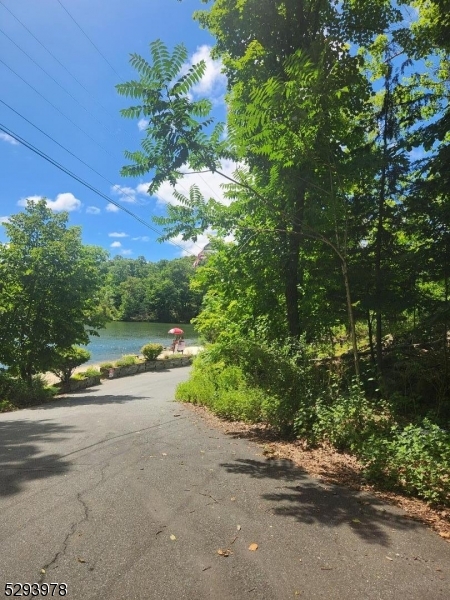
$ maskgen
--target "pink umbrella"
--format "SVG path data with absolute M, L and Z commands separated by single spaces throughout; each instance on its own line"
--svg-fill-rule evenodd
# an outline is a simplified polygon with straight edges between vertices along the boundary
M 176 327 L 171 329 L 167 332 L 170 334 L 180 335 L 184 334 L 184 331 L 181 329 Z

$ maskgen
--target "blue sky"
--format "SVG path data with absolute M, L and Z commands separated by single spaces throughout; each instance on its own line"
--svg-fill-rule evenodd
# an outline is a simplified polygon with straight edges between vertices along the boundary
M 136 76 L 129 64 L 129 54 L 135 52 L 149 58 L 148 44 L 159 37 L 171 48 L 182 41 L 188 49 L 190 60 L 207 59 L 207 70 L 195 93 L 210 97 L 214 104 L 214 115 L 219 121 L 225 118 L 224 94 L 226 82 L 218 64 L 209 58 L 209 49 L 215 41 L 191 19 L 194 10 L 206 7 L 198 0 L 50 0 L 0 0 L 0 123 L 152 225 L 152 216 L 164 214 L 166 203 L 172 201 L 172 189 L 165 184 L 154 198 L 146 193 L 151 176 L 138 180 L 122 178 L 119 172 L 124 163 L 123 150 L 137 150 L 146 123 L 121 118 L 119 110 L 132 102 L 116 94 L 115 85 Z M 45 196 L 52 210 L 69 210 L 69 224 L 82 226 L 83 242 L 105 247 L 111 254 L 134 258 L 141 255 L 152 261 L 198 253 L 207 238 L 200 239 L 196 244 L 179 242 L 160 244 L 156 242 L 157 234 L 106 201 L 13 139 L 0 132 L 0 221 L 4 221 L 11 215 L 21 211 L 26 198 Z M 179 188 L 183 194 L 194 181 L 206 196 L 221 197 L 220 181 L 209 175 L 202 175 L 200 179 L 188 175 Z M 92 168 L 94 172 L 44 135 L 51 137 Z M 101 55 L 84 35 L 77 23 L 100 50 Z M 231 173 L 234 166 L 225 164 L 223 169 Z M 0 242 L 7 239 L 0 226 Z M 67 14 L 61 4 L 68 10 L 76 22 Z

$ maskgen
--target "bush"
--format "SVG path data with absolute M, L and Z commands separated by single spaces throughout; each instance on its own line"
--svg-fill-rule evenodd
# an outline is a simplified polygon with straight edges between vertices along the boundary
M 387 447 L 384 467 L 386 475 L 409 494 L 417 495 L 434 503 L 450 504 L 450 433 L 442 429 L 425 418 L 420 425 L 409 424 L 403 429 L 398 429 L 395 433 L 394 437 Z
M 115 362 L 115 366 L 118 367 L 122 367 L 131 366 L 137 364 L 138 360 L 138 358 L 134 355 L 125 355 Z
M 89 367 L 84 371 L 84 375 L 87 377 L 97 377 L 101 376 L 101 371 L 98 369 L 94 367 Z
M 64 384 L 68 384 L 69 381 L 75 368 L 88 361 L 91 355 L 86 349 L 77 346 L 73 346 L 70 348 L 59 351 L 50 371 L 56 375 Z
M 7 412 L 15 410 L 17 408 L 8 400 L 0 400 L 0 413 L 5 412 Z
M 38 375 L 33 377 L 31 385 L 29 385 L 21 379 L 13 377 L 8 372 L 0 372 L 0 394 L 2 410 L 6 410 L 8 406 L 21 407 L 46 402 L 58 393 L 58 389 L 52 386 L 48 386 L 43 377 Z
M 163 345 L 154 343 L 150 343 L 145 345 L 141 348 L 141 352 L 147 361 L 155 360 L 163 350 Z
M 100 371 L 110 370 L 108 369 L 113 368 L 114 368 L 114 363 L 112 362 L 103 362 L 105 363 L 101 363 L 99 369 L 100 367 Z

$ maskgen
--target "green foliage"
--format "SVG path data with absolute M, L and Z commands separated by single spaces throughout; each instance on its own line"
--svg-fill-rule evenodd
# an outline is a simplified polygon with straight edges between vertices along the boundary
M 369 400 L 358 382 L 354 381 L 346 391 L 341 391 L 336 383 L 320 395 L 301 406 L 294 419 L 295 433 L 313 443 L 329 442 L 336 448 L 354 453 L 362 461 L 366 478 L 370 481 L 375 481 L 385 486 L 401 489 L 408 494 L 416 495 L 437 504 L 450 504 L 450 434 L 426 418 L 420 425 L 410 424 L 402 427 L 396 419 L 393 406 L 385 402 Z
M 93 377 L 97 377 L 101 376 L 101 371 L 98 369 L 94 367 L 89 367 L 83 372 L 86 378 L 87 376 L 88 378 Z
M 212 409 L 216 414 L 231 420 L 240 420 L 257 422 L 261 420 L 261 408 L 264 397 L 263 393 L 247 385 L 243 371 L 235 366 L 225 367 L 220 363 L 212 363 L 208 355 L 203 353 L 194 359 L 192 374 L 190 380 L 179 384 L 176 393 L 176 399 L 183 401 L 206 406 Z
M 12 411 L 16 409 L 15 405 L 10 401 L 8 400 L 0 400 L 0 413 L 4 412 L 8 412 Z
M 115 366 L 118 367 L 122 367 L 131 366 L 136 364 L 140 361 L 136 355 L 123 355 L 122 357 L 115 362 Z
M 101 372 L 103 370 L 107 370 L 111 368 L 114 368 L 114 363 L 112 362 L 104 362 L 102 363 L 101 363 L 99 368 L 100 368 Z
M 163 346 L 160 344 L 154 343 L 150 343 L 145 345 L 141 348 L 141 354 L 143 354 L 144 358 L 149 361 L 155 360 L 163 350 Z
M 218 156 L 223 145 L 219 140 L 223 127 L 219 125 L 215 134 L 207 145 L 204 130 L 209 128 L 213 123 L 213 119 L 208 116 L 212 106 L 210 100 L 202 99 L 198 101 L 191 99 L 191 89 L 199 83 L 206 69 L 206 63 L 202 61 L 190 67 L 187 72 L 183 72 L 183 66 L 188 57 L 187 49 L 181 44 L 177 45 L 171 55 L 161 40 L 150 43 L 151 63 L 139 55 L 133 54 L 130 63 L 139 72 L 140 80 L 130 81 L 116 86 L 119 94 L 140 100 L 141 104 L 130 107 L 121 111 L 123 116 L 129 118 L 145 117 L 149 122 L 147 129 L 147 136 L 142 143 L 142 151 L 125 152 L 125 157 L 132 162 L 120 171 L 126 176 L 142 176 L 150 170 L 155 170 L 149 189 L 150 194 L 156 191 L 166 179 L 173 185 L 179 176 L 179 170 L 186 164 L 188 156 L 191 166 L 195 169 L 206 167 L 214 170 L 218 164 Z
M 14 377 L 4 371 L 0 371 L 0 395 L 2 410 L 8 409 L 8 407 L 20 408 L 45 402 L 51 399 L 59 391 L 56 387 L 48 386 L 42 376 L 34 376 L 30 382 L 26 382 L 20 378 Z
M 102 249 L 82 245 L 80 228 L 67 226 L 68 213 L 54 214 L 46 205 L 45 199 L 38 202 L 28 201 L 24 212 L 11 216 L 4 225 L 9 242 L 0 246 L 0 328 L 2 332 L 2 343 L 0 347 L 0 361 L 31 385 L 33 374 L 47 371 L 58 359 L 59 348 L 68 348 L 76 343 L 87 344 L 90 336 L 105 322 L 98 309 L 98 295 L 102 282 L 105 253 Z
M 188 257 L 171 260 L 162 260 L 156 263 L 147 262 L 144 257 L 139 257 L 133 261 L 119 256 L 108 262 L 106 281 L 102 293 L 102 304 L 104 312 L 116 320 L 135 321 L 147 321 L 187 323 L 199 313 L 201 298 L 200 293 L 190 289 L 190 283 L 194 274 L 193 260 Z
M 195 17 L 217 39 L 213 57 L 221 59 L 228 82 L 226 139 L 212 126 L 208 100 L 198 100 L 193 88 L 203 73 L 203 63 L 184 73 L 185 50 L 178 46 L 172 56 L 160 41 L 151 46 L 152 63 L 133 55 L 132 62 L 140 78 L 118 88 L 140 102 L 125 113 L 132 118 L 143 116 L 151 120 L 140 152 L 126 154 L 133 163 L 123 169 L 128 176 L 156 172 L 150 192 L 166 181 L 175 186 L 183 167 L 220 173 L 220 160 L 230 156 L 241 165 L 223 187 L 227 204 L 203 197 L 197 184 L 185 195 L 175 191 L 176 201 L 156 223 L 164 227 L 163 239 L 194 240 L 213 229 L 222 240 L 231 233 L 233 242 L 211 241 L 212 252 L 201 264 L 190 286 L 204 296 L 202 311 L 194 321 L 203 338 L 214 344 L 195 363 L 191 379 L 176 392 L 183 400 L 202 403 L 223 416 L 266 422 L 279 431 L 354 452 L 364 463 L 367 475 L 434 501 L 446 501 L 448 456 L 443 449 L 448 440 L 438 423 L 446 427 L 450 411 L 449 348 L 450 264 L 448 56 L 448 22 L 443 1 L 414 1 L 417 17 L 411 25 L 401 4 L 380 0 L 306 3 L 295 0 L 215 0 Z M 148 291 L 130 280 L 123 287 L 121 313 L 145 313 Z M 361 346 L 361 369 L 355 359 L 356 381 L 352 382 L 348 364 L 349 339 L 355 352 Z M 165 297 L 175 296 L 170 279 L 163 287 Z M 418 426 L 425 414 L 431 419 L 427 426 Z
M 75 368 L 86 362 L 90 359 L 90 352 L 83 348 L 72 346 L 71 348 L 58 351 L 58 352 L 50 369 L 50 371 L 60 378 L 60 379 L 64 384 L 68 384 L 69 381 Z

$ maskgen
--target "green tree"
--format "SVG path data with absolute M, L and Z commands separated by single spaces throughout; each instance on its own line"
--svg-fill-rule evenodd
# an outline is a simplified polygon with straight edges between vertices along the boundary
M 9 241 L 0 247 L 0 329 L 2 333 L 2 343 L 0 347 L 0 361 L 29 383 L 34 374 L 50 369 L 60 352 L 66 350 L 74 344 L 88 344 L 90 335 L 104 325 L 104 318 L 99 310 L 98 296 L 102 284 L 106 254 L 101 248 L 82 245 L 80 227 L 67 227 L 68 213 L 54 214 L 47 206 L 44 198 L 37 202 L 28 201 L 24 211 L 11 217 L 4 225 Z
M 64 385 L 68 385 L 73 372 L 75 368 L 86 362 L 90 359 L 90 352 L 85 349 L 80 347 L 73 346 L 69 348 L 58 352 L 53 361 L 50 371 L 60 378 L 60 379 Z

